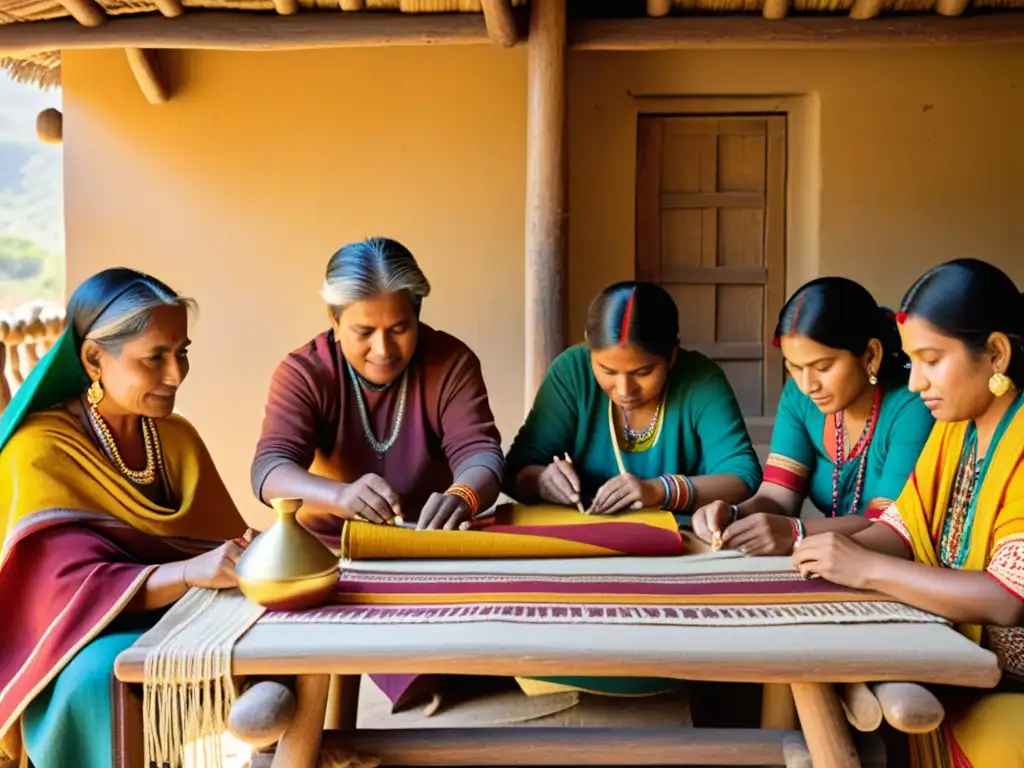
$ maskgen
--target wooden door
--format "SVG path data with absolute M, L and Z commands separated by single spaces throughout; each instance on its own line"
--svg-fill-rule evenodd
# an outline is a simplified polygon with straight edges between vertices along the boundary
M 785 295 L 785 220 L 786 118 L 782 116 L 718 116 L 684 117 L 641 116 L 639 120 L 636 208 L 636 278 L 662 284 L 673 296 L 679 308 L 682 346 L 702 352 L 720 364 L 734 389 L 755 441 L 770 426 L 781 392 L 784 377 L 781 354 L 770 342 Z

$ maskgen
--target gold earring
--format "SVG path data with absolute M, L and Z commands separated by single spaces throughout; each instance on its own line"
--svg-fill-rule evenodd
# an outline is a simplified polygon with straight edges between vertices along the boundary
M 104 390 L 99 380 L 94 380 L 88 389 L 86 395 L 88 404 L 94 408 L 98 406 L 105 396 Z
M 877 376 L 873 373 L 869 373 L 868 379 L 871 386 L 875 386 L 878 384 L 878 380 Z
M 996 372 L 989 378 L 989 388 L 992 394 L 997 397 L 1003 396 L 1011 389 L 1012 382 L 1004 373 Z

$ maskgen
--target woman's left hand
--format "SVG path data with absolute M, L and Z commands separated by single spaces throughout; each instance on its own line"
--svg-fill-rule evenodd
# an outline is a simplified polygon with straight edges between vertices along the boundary
M 652 481 L 660 485 L 652 486 L 651 481 L 644 481 L 631 474 L 622 474 L 614 477 L 601 486 L 594 497 L 586 514 L 610 514 L 628 509 L 636 510 L 646 506 L 659 506 L 664 500 L 664 491 L 658 480 Z
M 418 530 L 432 529 L 437 530 L 457 530 L 463 522 L 468 522 L 471 518 L 471 512 L 466 502 L 459 497 L 451 494 L 432 493 L 422 509 L 417 525 Z
M 806 538 L 794 551 L 792 561 L 804 578 L 821 577 L 838 585 L 867 590 L 873 565 L 881 555 L 864 548 L 844 535 L 833 533 L 823 533 Z

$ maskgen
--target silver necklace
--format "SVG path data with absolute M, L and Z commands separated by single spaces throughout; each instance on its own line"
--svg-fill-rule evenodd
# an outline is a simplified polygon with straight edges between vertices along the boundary
M 347 360 L 346 366 L 352 379 L 360 416 L 364 436 L 377 455 L 378 459 L 383 458 L 384 453 L 393 446 L 399 435 L 403 419 L 406 402 L 408 379 L 408 367 L 403 373 L 394 427 L 390 436 L 383 442 L 379 441 L 374 434 L 370 423 L 368 411 L 363 395 L 359 377 Z
M 629 425 L 626 411 L 620 408 L 623 422 L 625 436 L 628 444 L 634 445 L 645 440 L 650 437 L 656 426 L 661 407 L 661 401 L 659 400 L 652 418 L 647 428 L 640 432 L 635 432 Z

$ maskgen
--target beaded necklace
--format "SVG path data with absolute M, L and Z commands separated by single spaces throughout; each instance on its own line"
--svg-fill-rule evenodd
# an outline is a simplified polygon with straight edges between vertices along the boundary
M 955 477 L 952 496 L 943 525 L 941 538 L 939 544 L 939 560 L 945 567 L 962 568 L 967 555 L 969 536 L 966 536 L 972 503 L 981 473 L 983 462 L 977 458 L 977 432 L 972 429 L 967 436 Z
M 364 399 L 359 377 L 350 364 L 346 361 L 346 366 L 352 379 L 362 426 L 365 438 L 374 450 L 379 460 L 394 444 L 398 438 L 403 420 L 406 403 L 408 379 L 408 368 L 403 372 L 395 423 L 391 435 L 383 442 L 378 440 L 374 434 L 370 423 L 368 410 Z
M 141 426 L 146 455 L 146 467 L 141 470 L 131 470 L 121 456 L 111 431 L 95 405 L 89 405 L 86 410 L 90 425 L 106 457 L 121 474 L 132 483 L 141 486 L 152 485 L 164 472 L 164 464 L 159 434 L 152 419 L 148 417 L 140 417 Z
M 649 425 L 643 430 L 638 432 L 631 429 L 628 422 L 627 413 L 624 409 L 620 409 L 622 419 L 624 434 L 627 450 L 632 451 L 643 450 L 653 439 L 656 435 L 656 431 L 659 426 L 659 419 L 663 402 L 659 400 Z
M 876 386 L 872 407 L 859 438 L 849 455 L 850 459 L 860 451 L 852 505 L 849 514 L 857 514 L 863 489 L 863 484 L 868 450 L 874 433 L 881 400 L 881 390 Z M 845 411 L 839 411 L 835 417 L 836 458 L 832 481 L 832 500 L 831 517 L 836 517 L 838 513 L 839 481 L 841 471 L 847 459 L 845 450 L 846 446 Z

